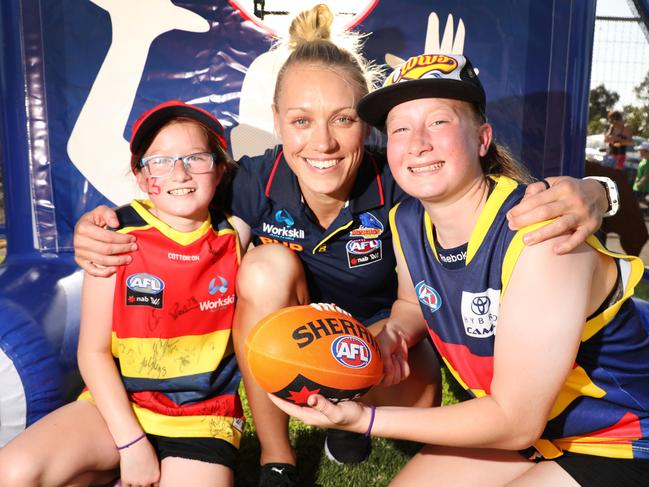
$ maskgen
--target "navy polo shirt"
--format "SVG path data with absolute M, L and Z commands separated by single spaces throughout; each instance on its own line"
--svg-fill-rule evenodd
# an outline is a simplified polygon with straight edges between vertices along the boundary
M 240 167 L 233 181 L 232 212 L 251 227 L 253 245 L 278 242 L 295 251 L 303 263 L 311 302 L 332 302 L 345 309 L 361 321 L 369 323 L 386 316 L 396 297 L 397 291 L 396 263 L 391 240 L 391 233 L 388 216 L 390 208 L 404 197 L 404 193 L 396 184 L 389 170 L 384 154 L 366 150 L 348 204 L 344 206 L 329 228 L 323 229 L 303 200 L 297 179 L 284 159 L 280 145 L 260 156 L 242 158 L 239 162 Z

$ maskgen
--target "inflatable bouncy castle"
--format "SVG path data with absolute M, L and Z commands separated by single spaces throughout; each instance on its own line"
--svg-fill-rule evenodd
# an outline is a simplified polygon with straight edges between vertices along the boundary
M 213 112 L 225 125 L 233 156 L 259 154 L 275 143 L 270 106 L 276 73 L 286 55 L 283 48 L 271 49 L 276 39 L 283 35 L 298 3 L 300 11 L 316 3 L 285 0 L 188 0 L 181 2 L 169 0 L 17 0 L 0 3 L 0 154 L 4 183 L 6 257 L 0 265 L 0 446 L 56 406 L 74 397 L 80 386 L 76 365 L 81 275 L 71 253 L 74 223 L 85 212 L 99 204 L 120 205 L 138 195 L 129 168 L 128 138 L 135 115 L 162 101 L 176 98 Z M 539 176 L 562 174 L 582 176 L 591 54 L 595 16 L 595 0 L 577 2 L 413 0 L 333 0 L 327 2 L 336 15 L 338 30 L 355 29 L 368 33 L 364 49 L 367 58 L 392 66 L 423 50 L 465 53 L 475 62 L 490 99 L 487 111 L 503 142 Z M 648 1 L 636 2 L 648 12 Z

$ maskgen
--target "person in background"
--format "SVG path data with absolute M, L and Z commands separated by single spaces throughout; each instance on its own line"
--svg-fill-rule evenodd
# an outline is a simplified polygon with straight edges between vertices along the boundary
M 624 119 L 621 112 L 617 111 L 609 111 L 608 116 L 609 126 L 605 135 L 605 141 L 608 145 L 608 149 L 607 154 L 613 158 L 614 162 L 614 168 L 623 170 L 625 166 L 626 156 L 626 151 L 628 146 L 633 145 L 632 133 L 630 129 L 625 126 Z
M 385 365 L 384 383 L 395 384 L 407 377 L 405 350 L 428 335 L 451 372 L 472 398 L 461 403 L 442 407 L 378 407 L 352 401 L 333 404 L 320 395 L 312 395 L 304 407 L 268 395 L 276 405 L 309 424 L 425 443 L 393 481 L 392 486 L 433 485 L 469 485 L 636 486 L 649 484 L 649 335 L 631 297 L 645 270 L 640 258 L 610 253 L 593 235 L 568 254 L 557 255 L 552 248 L 568 236 L 560 235 L 534 246 L 524 246 L 523 235 L 546 222 L 516 231 L 509 228 L 506 213 L 524 197 L 529 176 L 504 148 L 494 142 L 492 127 L 486 121 L 486 92 L 466 56 L 429 53 L 414 57 L 391 74 L 382 88 L 360 99 L 357 112 L 367 122 L 387 132 L 387 153 L 391 171 L 401 187 L 412 196 L 396 205 L 390 216 L 398 268 L 399 296 L 378 339 Z M 449 254 L 466 256 L 460 260 L 445 259 Z
M 136 200 L 118 210 L 117 234 L 138 236 L 138 250 L 131 253 L 131 261 L 109 278 L 95 277 L 86 272 L 83 281 L 78 364 L 87 388 L 78 401 L 64 406 L 28 428 L 0 450 L 0 486 L 37 487 L 102 484 L 119 476 L 123 486 L 231 486 L 243 427 L 243 410 L 237 393 L 240 379 L 232 344 L 231 330 L 235 304 L 234 284 L 241 253 L 235 230 L 215 202 L 219 200 L 220 183 L 227 187 L 232 160 L 227 156 L 223 127 L 211 113 L 176 100 L 153 107 L 135 122 L 131 143 L 131 166 L 141 189 L 148 194 L 150 200 Z
M 237 302 L 234 326 L 235 347 L 261 447 L 260 486 L 299 485 L 295 454 L 288 437 L 288 417 L 270 401 L 248 370 L 243 348 L 248 331 L 262 318 L 283 307 L 311 302 L 332 302 L 348 311 L 377 334 L 381 329 L 397 296 L 396 264 L 388 218 L 390 208 L 405 196 L 391 175 L 383 151 L 364 145 L 369 129 L 356 112 L 356 103 L 373 88 L 373 71 L 355 48 L 343 49 L 332 40 L 333 13 L 324 4 L 299 14 L 291 23 L 289 45 L 292 52 L 279 73 L 273 103 L 275 127 L 282 144 L 257 157 L 243 157 L 233 182 L 231 207 L 243 248 L 254 245 L 243 258 L 237 279 Z M 531 185 L 526 198 L 509 213 L 511 226 L 515 227 L 556 217 L 556 221 L 527 236 L 526 242 L 532 244 L 567 231 L 571 236 L 555 249 L 566 253 L 598 228 L 609 201 L 599 182 L 557 177 L 548 191 L 542 182 Z M 113 210 L 102 206 L 83 216 L 75 229 L 75 257 L 80 266 L 93 275 L 104 276 L 130 260 L 129 252 L 138 247 L 135 239 L 100 228 L 115 223 Z M 433 384 L 439 380 L 430 344 L 422 342 L 409 351 L 412 372 L 406 381 L 388 388 L 374 388 L 366 400 L 381 404 L 429 406 L 435 402 Z M 370 439 L 359 434 L 330 430 L 324 446 L 330 459 L 344 464 L 363 461 L 370 453 Z M 371 249 L 362 255 L 357 249 Z
M 645 141 L 633 149 L 639 151 L 641 158 L 639 163 L 635 180 L 633 186 L 633 190 L 639 203 L 642 203 L 646 205 L 646 197 L 649 192 L 649 141 Z

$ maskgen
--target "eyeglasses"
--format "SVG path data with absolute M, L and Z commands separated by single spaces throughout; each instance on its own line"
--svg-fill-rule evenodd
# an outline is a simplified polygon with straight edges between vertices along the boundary
M 201 174 L 210 172 L 213 167 L 216 153 L 202 152 L 181 156 L 169 156 L 153 155 L 141 159 L 140 163 L 143 168 L 145 168 L 150 176 L 161 177 L 167 177 L 173 172 L 176 161 L 180 160 L 183 164 L 184 170 L 191 174 Z

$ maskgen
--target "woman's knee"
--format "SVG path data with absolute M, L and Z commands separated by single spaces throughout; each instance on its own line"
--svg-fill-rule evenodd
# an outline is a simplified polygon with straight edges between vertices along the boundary
M 42 485 L 40 468 L 34 460 L 28 453 L 15 451 L 8 446 L 0 450 L 0 487 L 16 487 L 14 486 L 36 487 Z
M 237 292 L 239 300 L 273 299 L 277 301 L 303 299 L 300 295 L 296 297 L 292 295 L 303 293 L 306 288 L 304 270 L 301 262 L 294 252 L 280 244 L 269 244 L 256 247 L 249 251 L 243 258 L 237 276 Z

